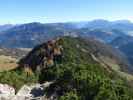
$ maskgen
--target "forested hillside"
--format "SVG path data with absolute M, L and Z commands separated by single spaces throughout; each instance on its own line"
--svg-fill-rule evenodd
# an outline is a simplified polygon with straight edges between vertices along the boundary
M 13 86 L 18 90 L 23 84 L 30 83 L 37 83 L 35 82 L 43 83 L 47 81 L 54 81 L 54 83 L 49 86 L 46 90 L 45 92 L 48 99 L 54 95 L 55 99 L 64 100 L 132 100 L 133 96 L 132 93 L 133 95 L 132 85 L 129 83 L 133 80 L 124 79 L 126 78 L 120 74 L 122 73 L 128 75 L 130 75 L 125 72 L 127 72 L 126 68 L 126 63 L 122 62 L 122 59 L 116 57 L 116 55 L 111 51 L 112 49 L 104 44 L 100 43 L 95 40 L 85 40 L 81 38 L 62 37 L 54 40 L 52 40 L 37 46 L 25 57 L 19 62 L 20 66 L 15 70 L 4 73 L 0 73 L 0 82 L 3 83 L 7 83 Z M 104 63 L 102 59 L 103 57 L 107 59 L 108 59 L 109 62 L 112 61 L 111 63 L 105 62 Z

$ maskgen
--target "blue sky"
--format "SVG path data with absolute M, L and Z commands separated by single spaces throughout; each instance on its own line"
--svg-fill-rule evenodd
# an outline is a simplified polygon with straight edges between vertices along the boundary
M 0 0 L 0 24 L 11 24 L 9 23 L 15 24 L 33 22 L 40 22 L 44 23 L 51 22 L 58 22 L 77 21 L 86 21 L 95 19 L 99 19 L 116 20 L 127 19 L 133 21 L 133 0 Z

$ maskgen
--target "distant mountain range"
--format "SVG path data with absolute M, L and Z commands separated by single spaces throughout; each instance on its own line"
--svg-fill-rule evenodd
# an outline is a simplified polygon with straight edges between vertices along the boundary
M 7 30 L 13 27 L 15 25 L 8 24 L 4 24 L 6 25 L 0 25 L 0 32 Z
M 49 23 L 45 24 L 39 23 L 36 22 L 32 23 L 17 25 L 6 25 L 0 26 L 0 46 L 2 46 L 10 48 L 32 48 L 37 45 L 45 41 L 47 41 L 54 38 L 64 36 L 69 36 L 76 37 L 78 36 L 86 38 L 94 38 L 100 41 L 108 44 L 111 45 L 119 50 L 128 58 L 131 64 L 133 60 L 133 53 L 131 52 L 129 52 L 129 50 L 132 51 L 133 49 L 133 47 L 131 46 L 133 43 L 133 39 L 132 35 L 133 31 L 133 23 L 127 20 L 110 21 L 104 20 L 94 20 L 92 21 L 77 22 L 59 23 Z
M 110 42 L 114 39 L 122 35 L 126 35 L 132 32 L 133 30 L 133 23 L 130 22 L 125 20 L 111 22 L 104 20 L 93 20 L 95 21 L 83 22 L 79 22 L 59 23 L 48 23 L 50 24 L 35 23 L 37 22 L 25 24 L 15 26 L 11 25 L 8 26 L 8 25 L 3 26 L 3 29 L 0 28 L 1 29 L 0 34 L 1 32 L 0 39 L 0 44 L 9 47 L 27 47 L 25 48 L 33 47 L 38 44 L 45 39 L 46 41 L 49 39 L 59 36 L 67 35 L 78 36 L 82 36 L 86 37 L 87 36 L 97 38 L 102 41 L 109 42 Z
M 92 20 L 94 21 L 84 22 L 79 22 L 78 25 L 79 27 L 81 24 L 81 27 L 84 27 L 92 29 L 105 29 L 103 30 L 107 29 L 105 30 L 118 29 L 124 31 L 132 31 L 133 29 L 133 23 L 127 20 L 120 20 L 114 21 L 100 20 Z

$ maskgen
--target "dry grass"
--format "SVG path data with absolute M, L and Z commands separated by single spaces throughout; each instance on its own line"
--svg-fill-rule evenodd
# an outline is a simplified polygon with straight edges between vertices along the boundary
M 17 67 L 17 59 L 13 58 L 10 56 L 8 56 L 0 55 L 0 72 L 9 70 L 13 69 Z

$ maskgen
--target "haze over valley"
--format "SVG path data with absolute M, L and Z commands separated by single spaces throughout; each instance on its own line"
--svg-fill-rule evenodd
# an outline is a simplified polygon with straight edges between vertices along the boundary
M 15 0 L 5 0 L 0 2 L 0 10 L 1 14 L 0 21 L 0 100 L 133 100 L 133 19 L 132 15 L 133 7 L 133 1 L 129 0 L 108 0 L 60 0 L 21 0 L 23 1 Z

